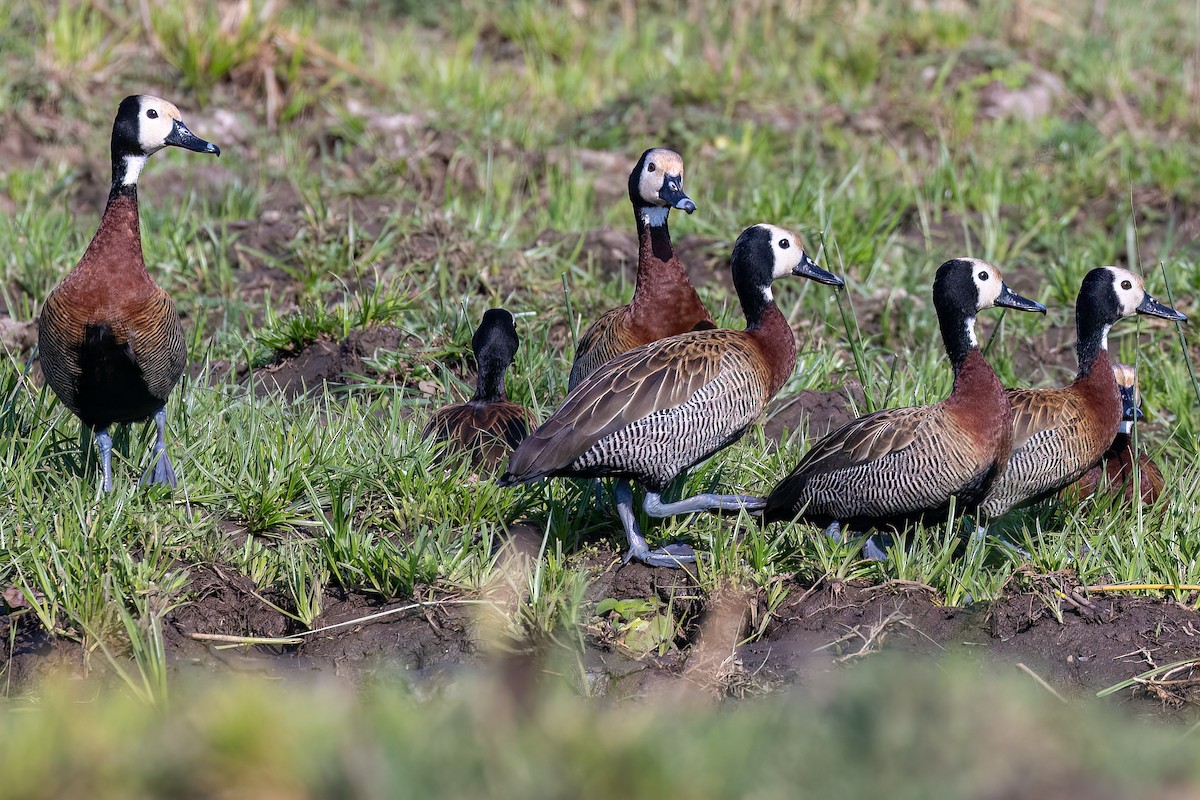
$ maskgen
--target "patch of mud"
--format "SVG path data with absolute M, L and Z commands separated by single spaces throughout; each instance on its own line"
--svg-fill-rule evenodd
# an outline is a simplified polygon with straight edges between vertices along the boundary
M 276 363 L 254 371 L 247 380 L 252 380 L 255 393 L 259 396 L 279 393 L 290 400 L 326 386 L 346 385 L 368 370 L 363 358 L 374 358 L 382 351 L 398 351 L 403 343 L 407 346 L 414 346 L 418 343 L 401 330 L 388 326 L 380 326 L 351 332 L 345 340 L 337 342 L 325 337 L 311 343 L 293 355 L 284 357 Z
M 801 684 L 818 674 L 881 651 L 898 652 L 928 659 L 954 653 L 985 664 L 1025 664 L 1062 695 L 1083 698 L 1162 664 L 1196 657 L 1200 650 L 1200 613 L 1173 603 L 1141 597 L 1085 597 L 1065 586 L 1061 601 L 1046 593 L 1014 593 L 986 606 L 965 609 L 941 606 L 922 587 L 910 584 L 860 586 L 830 581 L 802 591 L 796 586 L 762 640 L 740 647 L 737 653 L 744 669 L 766 683 Z M 1189 684 L 1189 670 L 1178 676 L 1184 682 L 1166 687 L 1145 686 L 1121 692 L 1122 699 L 1140 698 L 1153 700 L 1140 710 L 1177 709 L 1200 700 L 1200 682 Z
M 52 676 L 79 675 L 85 673 L 84 650 L 79 644 L 70 640 L 53 636 L 43 628 L 36 616 L 27 610 L 18 612 L 10 608 L 7 613 L 0 613 L 0 642 L 5 643 L 0 649 L 0 692 L 7 688 L 9 696 L 25 690 Z M 0 612 L 6 609 L 6 602 L 0 598 Z
M 22 354 L 27 353 L 33 349 L 37 342 L 38 330 L 38 322 L 36 318 L 31 320 L 19 321 L 7 316 L 0 316 L 0 346 L 9 351 Z
M 802 390 L 789 397 L 776 399 L 769 407 L 763 428 L 767 438 L 779 443 L 797 431 L 806 429 L 810 438 L 823 436 L 856 418 L 866 407 L 865 393 L 857 381 L 849 380 L 841 387 L 832 391 Z
M 841 670 L 883 652 L 930 664 L 950 655 L 977 663 L 982 671 L 1018 667 L 1069 700 L 1091 701 L 1097 692 L 1157 667 L 1200 657 L 1200 612 L 1155 598 L 1087 594 L 1065 576 L 1018 574 L 1020 588 L 992 603 L 963 608 L 945 607 L 923 585 L 902 581 L 876 586 L 822 580 L 812 587 L 789 581 L 789 597 L 768 617 L 762 589 L 727 586 L 705 595 L 688 571 L 657 570 L 638 565 L 620 566 L 618 550 L 607 544 L 589 552 L 586 565 L 593 577 L 583 604 L 585 615 L 600 599 L 658 600 L 682 633 L 666 650 L 640 655 L 624 646 L 603 623 L 585 626 L 584 651 L 568 658 L 570 668 L 553 668 L 555 644 L 508 641 L 509 630 L 489 607 L 449 597 L 384 601 L 327 589 L 315 628 L 342 625 L 305 638 L 302 644 L 221 649 L 188 636 L 193 633 L 278 637 L 299 635 L 303 627 L 283 613 L 287 600 L 277 592 L 263 591 L 220 565 L 193 570 L 190 601 L 168 614 L 164 630 L 169 659 L 176 668 L 277 674 L 316 670 L 359 682 L 379 673 L 404 675 L 416 687 L 435 687 L 468 669 L 496 669 L 518 696 L 553 674 L 569 674 L 589 694 L 625 700 L 653 696 L 744 697 L 796 686 L 823 686 Z M 44 634 L 31 616 L 0 616 L 0 634 L 17 642 L 11 658 L 0 652 L 0 664 L 19 691 L 32 686 L 50 670 L 81 666 L 82 647 Z M 1139 713 L 1194 720 L 1200 695 L 1200 674 L 1188 667 L 1160 682 L 1144 681 L 1114 694 L 1113 699 Z M 531 528 L 517 533 L 509 573 L 483 595 L 512 612 L 541 537 Z
M 172 611 L 163 622 L 164 639 L 171 662 L 177 665 L 214 665 L 225 664 L 237 670 L 240 656 L 235 651 L 221 650 L 210 644 L 191 638 L 190 633 L 219 634 L 231 636 L 280 637 L 294 632 L 298 624 L 273 606 L 284 607 L 285 599 L 276 592 L 260 590 L 249 578 L 228 567 L 213 565 L 191 569 L 188 591 L 191 600 Z

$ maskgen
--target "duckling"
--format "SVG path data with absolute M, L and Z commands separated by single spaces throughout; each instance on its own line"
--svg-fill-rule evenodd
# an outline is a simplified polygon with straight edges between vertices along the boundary
M 1011 414 L 1003 386 L 979 349 L 975 331 L 976 313 L 995 306 L 1045 313 L 1045 306 L 1012 292 L 995 266 L 975 258 L 957 258 L 940 265 L 933 284 L 933 298 L 946 351 L 954 374 L 953 390 L 944 401 L 925 406 L 881 410 L 854 420 L 817 442 L 793 469 L 768 495 L 762 514 L 764 522 L 799 520 L 824 526 L 826 534 L 837 541 L 843 530 L 898 529 L 915 522 L 933 522 L 947 519 L 952 502 L 958 513 L 974 508 L 1007 462 L 1011 439 Z
M 652 552 L 634 520 L 632 479 L 647 488 L 643 509 L 653 518 L 709 510 L 757 509 L 762 499 L 740 495 L 701 494 L 673 503 L 662 502 L 661 494 L 680 473 L 738 440 L 793 371 L 797 349 L 792 330 L 773 299 L 771 282 L 790 273 L 830 285 L 843 286 L 844 280 L 816 266 L 794 234 L 772 225 L 758 224 L 742 232 L 734 247 L 731 260 L 732 279 L 747 320 L 746 330 L 713 329 L 687 332 L 632 348 L 602 365 L 570 392 L 559 409 L 514 451 L 500 485 L 513 486 L 548 477 L 616 477 L 616 506 L 630 546 L 624 561 L 633 558 L 653 566 L 676 567 L 695 558 L 692 548 L 677 543 Z
M 93 433 L 101 457 L 103 491 L 112 491 L 110 425 L 154 418 L 157 428 L 153 464 L 140 483 L 176 485 L 176 477 L 165 448 L 166 401 L 186 365 L 186 348 L 181 321 L 172 300 L 148 275 L 143 261 L 136 184 L 149 156 L 168 145 L 219 156 L 220 148 L 195 136 L 185 125 L 176 106 L 155 96 L 135 95 L 122 100 L 114 122 L 111 145 L 113 179 L 107 205 L 95 235 L 78 264 L 47 297 L 41 311 L 38 343 L 43 372 L 53 392 Z
M 1132 436 L 1134 423 L 1144 418 L 1140 405 L 1140 394 L 1137 387 L 1137 374 L 1134 366 L 1118 363 L 1113 365 L 1113 372 L 1121 395 L 1122 407 L 1122 419 L 1116 436 L 1097 464 L 1093 465 L 1078 481 L 1064 491 L 1068 498 L 1077 502 L 1093 496 L 1099 491 L 1105 491 L 1120 497 L 1129 504 L 1139 495 L 1144 503 L 1155 503 L 1166 484 L 1160 468 L 1147 453 L 1137 454 Z M 1138 485 L 1135 489 L 1135 468 Z
M 1127 270 L 1107 265 L 1093 269 L 1084 277 L 1076 304 L 1076 317 L 1078 373 L 1074 383 L 1058 389 L 1013 389 L 1007 392 L 1013 415 L 1012 451 L 1005 471 L 992 483 L 980 508 L 982 516 L 996 519 L 1018 504 L 1034 503 L 1078 480 L 1112 444 L 1122 418 L 1122 401 L 1107 352 L 1107 337 L 1112 325 L 1121 319 L 1138 313 L 1183 322 L 1187 316 L 1158 302 L 1146 292 L 1142 278 Z
M 447 447 L 469 457 L 475 468 L 483 470 L 493 470 L 527 435 L 531 426 L 536 427 L 537 420 L 529 410 L 507 399 L 504 380 L 505 371 L 512 363 L 520 342 L 515 326 L 515 317 L 504 308 L 492 308 L 485 313 L 472 339 L 472 348 L 478 367 L 475 395 L 469 401 L 442 407 L 431 415 L 422 432 L 423 438 L 448 443 Z
M 699 298 L 684 268 L 674 253 L 667 224 L 670 209 L 677 208 L 691 215 L 697 206 L 683 191 L 684 162 L 678 153 L 664 148 L 654 148 L 643 152 L 629 178 L 629 196 L 634 209 L 639 241 L 639 260 L 634 294 L 630 304 L 609 310 L 594 322 L 580 338 L 569 376 L 568 389 L 573 389 L 598 367 L 619 354 L 640 345 L 692 330 L 715 328 L 712 317 Z

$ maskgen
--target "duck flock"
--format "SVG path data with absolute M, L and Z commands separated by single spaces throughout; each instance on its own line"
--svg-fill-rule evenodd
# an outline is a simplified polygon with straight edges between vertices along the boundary
M 797 355 L 794 333 L 773 299 L 773 282 L 792 275 L 837 288 L 845 281 L 815 264 L 796 234 L 771 224 L 757 224 L 740 233 L 730 257 L 732 281 L 746 319 L 744 330 L 718 328 L 673 251 L 667 223 L 670 210 L 696 211 L 683 186 L 684 162 L 676 152 L 659 148 L 643 152 L 628 180 L 639 240 L 637 282 L 631 303 L 602 314 L 581 337 L 571 366 L 567 397 L 545 422 L 506 398 L 504 375 L 520 345 L 513 315 L 504 309 L 487 310 L 471 342 L 478 366 L 477 391 L 469 401 L 436 410 L 424 428 L 425 437 L 443 448 L 443 456 L 468 458 L 481 470 L 496 470 L 507 461 L 498 483 L 510 487 L 552 477 L 612 478 L 616 509 L 628 541 L 627 560 L 674 568 L 696 560 L 692 547 L 676 543 L 652 550 L 635 521 L 633 482 L 644 488 L 643 511 L 655 518 L 706 511 L 748 512 L 765 523 L 809 523 L 835 538 L 946 520 L 951 514 L 971 514 L 980 538 L 988 521 L 1063 490 L 1080 499 L 1102 488 L 1152 502 L 1164 488 L 1155 463 L 1133 451 L 1129 428 L 1139 415 L 1136 376 L 1129 366 L 1109 362 L 1108 330 L 1123 317 L 1144 314 L 1182 322 L 1187 317 L 1149 296 L 1139 275 L 1113 266 L 1096 267 L 1083 278 L 1076 305 L 1078 377 L 1064 388 L 1006 390 L 981 353 L 975 329 L 977 313 L 996 306 L 1045 313 L 1045 307 L 1010 290 L 996 266 L 975 258 L 952 258 L 937 268 L 932 297 L 954 380 L 950 396 L 932 405 L 885 409 L 857 418 L 818 441 L 765 496 L 705 493 L 667 502 L 662 495 L 682 473 L 738 440 L 759 417 L 793 372 Z M 186 346 L 180 319 L 171 298 L 148 276 L 141 250 L 136 184 L 148 157 L 167 145 L 220 156 L 220 149 L 189 131 L 174 104 L 143 94 L 122 100 L 112 130 L 112 189 L 98 230 L 75 269 L 48 295 L 41 310 L 38 342 L 43 373 L 56 396 L 95 434 L 105 492 L 112 490 L 110 426 L 153 418 L 158 428 L 152 463 L 141 483 L 177 485 L 167 450 L 165 405 L 186 364 Z M 865 540 L 868 556 L 884 556 L 874 539 Z

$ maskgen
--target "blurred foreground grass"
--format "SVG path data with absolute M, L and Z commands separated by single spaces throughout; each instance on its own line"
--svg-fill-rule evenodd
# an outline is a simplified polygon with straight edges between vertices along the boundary
M 10 704 L 0 708 L 0 795 L 9 798 L 377 798 L 707 798 L 886 797 L 892 800 L 951 798 L 1185 798 L 1200 790 L 1200 764 L 1192 731 L 1129 718 L 1112 708 L 1065 705 L 1016 672 L 980 677 L 978 665 L 951 661 L 940 665 L 903 663 L 883 657 L 839 674 L 809 691 L 715 707 L 696 694 L 664 695 L 626 706 L 584 701 L 554 682 L 519 700 L 492 678 L 460 676 L 434 700 L 418 699 L 384 678 L 359 691 L 329 680 L 268 682 L 253 678 L 186 683 L 165 710 L 109 693 L 96 697 L 80 683 L 57 683 L 31 708 Z

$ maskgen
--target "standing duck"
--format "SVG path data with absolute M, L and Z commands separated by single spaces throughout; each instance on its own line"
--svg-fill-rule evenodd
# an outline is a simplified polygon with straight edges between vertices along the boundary
M 515 450 L 500 484 L 510 486 L 550 477 L 615 477 L 617 509 L 630 546 L 624 560 L 633 558 L 653 566 L 675 567 L 696 557 L 689 546 L 676 544 L 651 552 L 634 519 L 631 479 L 647 488 L 643 510 L 653 518 L 709 510 L 758 509 L 762 499 L 738 495 L 703 494 L 665 504 L 660 495 L 680 473 L 736 441 L 759 415 L 793 371 L 797 348 L 792 330 L 773 300 L 771 282 L 790 273 L 840 287 L 842 279 L 816 266 L 794 234 L 772 225 L 758 224 L 744 231 L 736 242 L 731 259 L 731 276 L 748 323 L 745 330 L 714 329 L 687 332 L 637 347 L 608 361 L 570 392 L 559 409 Z
M 467 455 L 477 469 L 493 469 L 527 436 L 530 427 L 537 424 L 536 418 L 524 407 L 507 399 L 503 375 L 513 361 L 519 345 L 514 316 L 502 307 L 486 311 L 472 339 L 472 348 L 478 367 L 475 395 L 469 401 L 442 407 L 433 413 L 424 427 L 422 436 L 435 442 L 447 442 L 447 447 Z
M 629 195 L 634 209 L 639 241 L 638 267 L 634 294 L 630 304 L 609 310 L 593 323 L 580 339 L 570 372 L 568 390 L 573 389 L 601 365 L 619 354 L 638 346 L 687 331 L 715 328 L 713 319 L 699 298 L 683 266 L 673 252 L 667 221 L 671 208 L 678 208 L 691 215 L 697 208 L 683 190 L 683 160 L 679 154 L 668 149 L 656 148 L 643 152 L 629 178 Z
M 1109 266 L 1092 269 L 1083 279 L 1076 306 L 1076 317 L 1078 373 L 1074 382 L 1059 389 L 1014 389 L 1007 392 L 1013 411 L 1012 451 L 1005 472 L 992 484 L 980 508 L 984 517 L 997 518 L 1018 504 L 1033 503 L 1076 481 L 1097 462 L 1112 443 L 1122 418 L 1122 401 L 1107 351 L 1107 336 L 1113 324 L 1123 317 L 1142 314 L 1178 321 L 1187 320 L 1183 314 L 1158 302 L 1146 292 L 1141 278 L 1128 270 Z
M 1045 306 L 1011 292 L 994 266 L 978 259 L 958 258 L 940 265 L 933 284 L 933 297 L 943 341 L 954 373 L 953 390 L 945 400 L 926 406 L 880 410 L 852 421 L 815 444 L 788 475 L 768 494 L 762 518 L 768 522 L 797 519 L 823 526 L 830 537 L 838 540 L 846 532 L 875 528 L 898 529 L 918 521 L 933 522 L 947 518 L 952 502 L 959 513 L 977 506 L 1008 458 L 1011 438 L 1011 414 L 1003 386 L 979 349 L 974 324 L 980 310 L 998 306 L 1045 313 Z
M 1116 436 L 1097 464 L 1093 465 L 1078 481 L 1066 490 L 1067 495 L 1077 502 L 1093 496 L 1099 491 L 1121 497 L 1126 503 L 1132 503 L 1138 495 L 1144 503 L 1155 503 L 1166 484 L 1160 469 L 1147 453 L 1137 454 L 1132 436 L 1133 425 L 1145 416 L 1141 412 L 1136 370 L 1130 365 L 1118 363 L 1112 366 L 1122 401 L 1122 419 Z
M 43 373 L 55 394 L 94 434 L 101 459 L 104 492 L 112 490 L 110 425 L 154 418 L 157 428 L 153 465 L 142 478 L 142 483 L 176 485 L 176 478 L 165 448 L 166 401 L 186 365 L 186 348 L 180 318 L 170 297 L 148 276 L 142 254 L 136 184 L 149 156 L 168 145 L 219 156 L 220 148 L 195 136 L 183 122 L 175 105 L 156 97 L 141 95 L 122 100 L 114 122 L 111 145 L 113 179 L 107 205 L 94 237 L 75 269 L 49 294 L 41 310 L 38 342 Z

